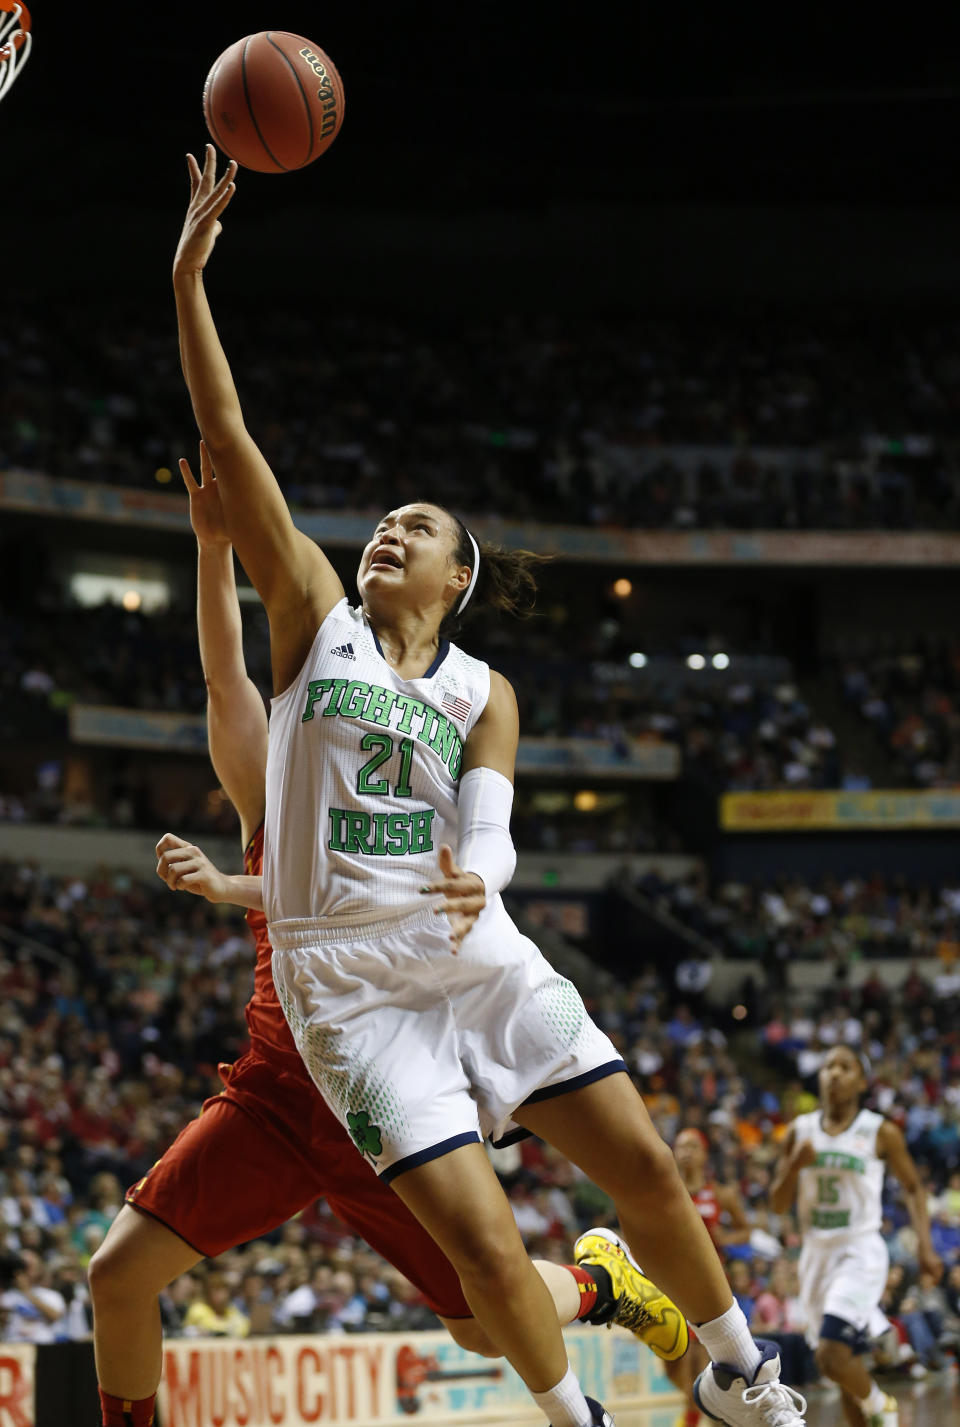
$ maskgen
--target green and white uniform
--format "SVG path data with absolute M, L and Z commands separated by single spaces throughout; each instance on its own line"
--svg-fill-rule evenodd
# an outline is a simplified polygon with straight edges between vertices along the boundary
M 419 890 L 436 877 L 440 846 L 458 844 L 458 784 L 465 742 L 490 697 L 489 667 L 444 641 L 431 668 L 420 678 L 404 680 L 389 666 L 361 609 L 343 599 L 323 621 L 300 674 L 272 703 L 266 785 L 264 894 L 278 995 L 307 1068 L 324 1097 L 379 1173 L 386 1178 L 487 1134 L 502 1136 L 516 1107 L 625 1068 L 610 1040 L 593 1025 L 576 990 L 513 925 L 498 896 L 492 897 L 456 956 L 451 952 L 447 919 Z
M 839 1318 L 867 1337 L 880 1336 L 889 1325 L 878 1305 L 886 1283 L 889 1260 L 887 1248 L 881 1234 L 884 1163 L 877 1153 L 877 1136 L 884 1117 L 873 1111 L 862 1108 L 848 1128 L 836 1136 L 824 1132 L 820 1110 L 797 1116 L 794 1122 L 795 1142 L 810 1141 L 816 1153 L 816 1163 L 799 1172 L 797 1212 L 803 1242 L 798 1269 L 800 1298 L 804 1310 L 806 1336 L 812 1346 L 817 1343 L 824 1314 Z

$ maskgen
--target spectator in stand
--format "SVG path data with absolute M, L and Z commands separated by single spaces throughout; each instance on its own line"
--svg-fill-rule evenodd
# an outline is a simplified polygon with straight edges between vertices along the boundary
M 230 1282 L 224 1274 L 214 1271 L 210 1271 L 204 1275 L 200 1294 L 189 1306 L 183 1322 L 183 1333 L 188 1336 L 210 1336 L 240 1338 L 246 1337 L 250 1330 L 250 1320 L 232 1300 Z
M 766 1284 L 757 1294 L 751 1320 L 753 1331 L 759 1336 L 773 1339 L 779 1345 L 785 1378 L 793 1387 L 802 1387 L 816 1378 L 817 1374 L 812 1353 L 804 1336 L 804 1321 L 798 1296 L 795 1260 L 780 1256 L 772 1264 Z
M 0 1309 L 3 1313 L 5 1322 L 3 1334 L 6 1341 L 42 1344 L 57 1341 L 59 1325 L 65 1317 L 67 1306 L 64 1296 L 49 1285 L 49 1273 L 40 1254 L 30 1250 L 25 1250 L 10 1263 L 12 1286 L 0 1293 Z

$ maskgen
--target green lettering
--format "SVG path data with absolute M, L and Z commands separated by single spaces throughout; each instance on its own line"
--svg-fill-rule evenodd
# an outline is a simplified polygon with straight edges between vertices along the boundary
M 427 808 L 410 813 L 410 846 L 409 850 L 412 854 L 434 851 L 431 834 L 432 823 L 435 816 L 435 809 Z
M 371 695 L 367 705 L 365 717 L 376 724 L 389 727 L 391 711 L 398 697 L 395 691 L 374 685 L 371 689 Z
M 398 694 L 394 706 L 403 710 L 403 716 L 397 727 L 401 733 L 409 734 L 412 730 L 412 718 L 419 713 L 423 713 L 425 706 L 420 700 L 408 695 Z
M 423 705 L 424 721 L 417 735 L 420 741 L 430 744 L 435 726 L 441 715 L 431 707 L 427 705 Z
M 359 795 L 369 795 L 384 796 L 389 794 L 389 784 L 385 778 L 372 778 L 373 773 L 392 755 L 393 743 L 390 736 L 370 731 L 361 738 L 361 749 L 374 754 L 358 772 L 357 791 Z
M 811 1227 L 826 1229 L 844 1228 L 849 1226 L 850 1218 L 850 1212 L 846 1210 L 824 1210 L 814 1209 L 811 1214 Z
M 369 844 L 371 829 L 370 815 L 364 812 L 346 812 L 347 828 L 344 850 L 349 853 L 369 854 L 372 850 Z
M 311 681 L 308 685 L 307 699 L 301 722 L 306 722 L 314 719 L 314 705 L 325 693 L 329 692 L 333 682 L 329 677 L 318 680 Z
M 333 716 L 337 714 L 342 697 L 347 681 L 341 677 L 333 680 L 330 700 L 323 712 L 325 716 Z
M 407 854 L 410 849 L 409 816 L 402 813 L 390 813 L 387 818 L 387 831 L 388 843 L 387 850 L 389 855 L 398 856 Z
M 399 746 L 400 758 L 400 774 L 393 793 L 397 797 L 409 797 L 412 791 L 409 779 L 414 745 L 412 739 L 406 738 L 401 741 Z
M 331 831 L 327 846 L 331 850 L 342 852 L 347 851 L 344 839 L 344 824 L 347 816 L 344 810 L 333 808 L 329 808 L 329 815 Z
M 839 1198 L 838 1176 L 820 1174 L 817 1179 L 817 1195 L 818 1203 L 825 1203 L 836 1204 Z
M 348 685 L 346 698 L 342 702 L 340 710 L 341 716 L 348 718 L 355 718 L 361 716 L 365 704 L 370 692 L 370 686 L 364 682 L 353 681 Z
M 458 779 L 462 764 L 463 746 L 462 742 L 458 736 L 448 767 L 451 775 L 454 780 Z
M 443 763 L 447 764 L 452 754 L 455 741 L 458 736 L 455 726 L 443 714 L 438 714 L 438 722 L 434 735 L 430 740 L 429 747 L 439 755 Z

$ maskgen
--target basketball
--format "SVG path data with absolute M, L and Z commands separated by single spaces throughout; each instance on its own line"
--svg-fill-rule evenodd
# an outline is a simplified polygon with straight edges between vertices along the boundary
M 324 51 L 301 36 L 281 31 L 265 31 L 244 37 L 227 48 L 214 63 L 206 79 L 203 96 L 204 115 L 208 130 L 219 149 L 246 169 L 274 173 L 300 169 L 314 161 L 330 146 L 340 129 L 344 112 L 344 89 L 338 71 Z

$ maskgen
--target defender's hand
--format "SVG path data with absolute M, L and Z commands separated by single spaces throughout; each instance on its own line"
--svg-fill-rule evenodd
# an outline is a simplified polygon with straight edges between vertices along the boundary
M 201 439 L 200 446 L 200 467 L 201 479 L 199 485 L 193 475 L 189 462 L 184 457 L 179 460 L 179 468 L 189 496 L 189 508 L 191 525 L 200 546 L 229 545 L 230 541 L 212 462 L 205 444 Z
M 189 892 L 203 897 L 212 902 L 223 901 L 227 883 L 225 875 L 216 868 L 199 848 L 168 832 L 156 845 L 157 863 L 157 874 L 171 890 Z

